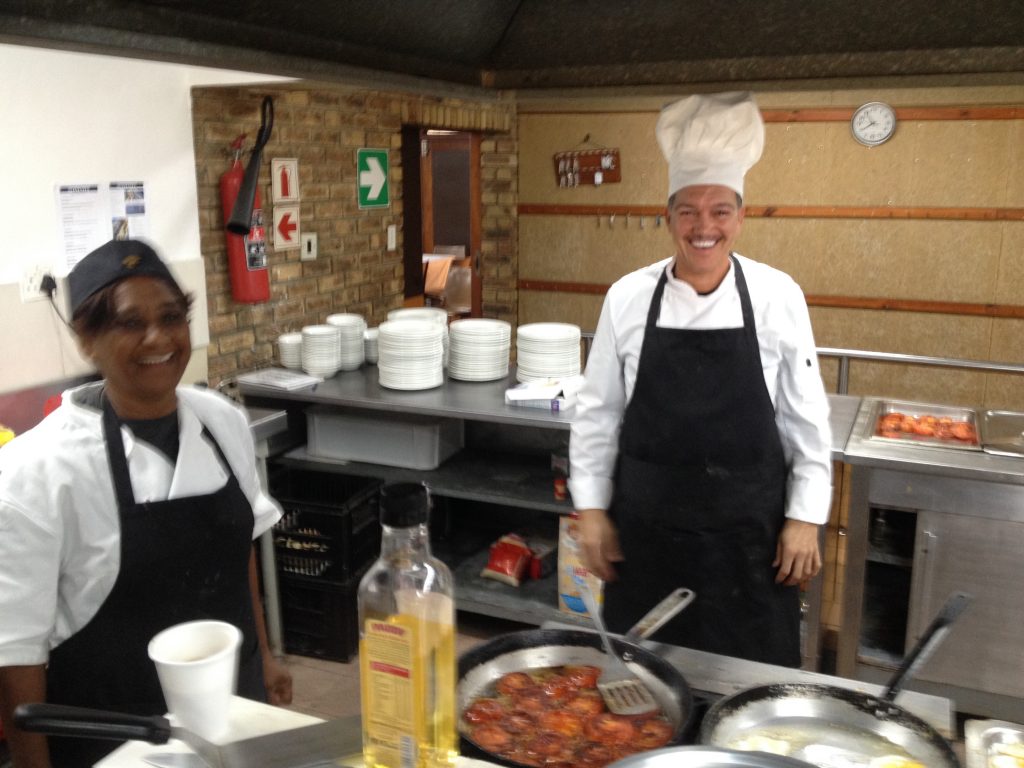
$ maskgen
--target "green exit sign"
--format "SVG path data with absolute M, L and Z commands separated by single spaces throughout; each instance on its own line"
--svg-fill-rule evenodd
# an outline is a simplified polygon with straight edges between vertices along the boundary
M 388 150 L 366 148 L 357 150 L 357 165 L 358 207 L 362 209 L 383 208 L 389 206 L 388 160 Z

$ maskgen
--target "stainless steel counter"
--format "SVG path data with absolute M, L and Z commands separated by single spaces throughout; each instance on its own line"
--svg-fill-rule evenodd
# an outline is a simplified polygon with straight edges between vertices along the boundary
M 883 686 L 819 673 L 751 661 L 643 640 L 642 645 L 668 660 L 683 676 L 693 689 L 718 696 L 726 696 L 748 688 L 776 683 L 814 683 L 846 688 L 878 696 L 882 693 Z M 921 718 L 948 739 L 956 738 L 956 725 L 953 703 L 947 698 L 913 691 L 905 691 L 899 694 L 898 704 Z M 580 629 L 580 627 L 554 622 L 546 622 L 544 628 Z
M 440 386 L 429 390 L 407 391 L 389 389 L 379 384 L 377 366 L 366 365 L 355 371 L 341 372 L 315 386 L 291 391 L 240 382 L 239 391 L 247 397 L 265 397 L 291 401 L 362 408 L 386 412 L 411 413 L 423 415 L 568 430 L 572 419 L 573 409 L 563 412 L 506 405 L 504 401 L 504 391 L 517 383 L 513 372 L 506 378 L 489 382 L 465 382 L 448 379 Z
M 873 410 L 878 398 L 863 398 L 844 450 L 845 462 L 852 465 L 902 472 L 913 472 L 931 476 L 972 480 L 988 483 L 1004 483 L 1024 486 L 1024 458 L 994 455 L 981 451 L 939 447 L 895 444 L 890 441 L 880 441 L 869 438 L 874 431 Z
M 861 397 L 846 395 L 829 395 L 830 416 L 829 418 L 832 436 L 832 458 L 836 461 L 843 461 L 846 446 L 861 405 Z
M 1018 651 L 1024 639 L 1024 595 L 1017 587 L 1021 549 L 1024 544 L 1024 457 L 998 456 L 975 450 L 913 445 L 873 439 L 876 399 L 865 397 L 845 449 L 845 462 L 851 466 L 842 626 L 837 645 L 836 665 L 840 675 L 876 681 L 888 674 L 895 663 L 922 632 L 951 591 L 968 591 L 976 600 L 911 684 L 917 690 L 939 691 L 955 699 L 961 711 L 1016 721 L 1024 717 L 1024 660 Z M 891 536 L 894 524 L 903 531 L 896 538 Z M 881 627 L 898 627 L 893 635 Z

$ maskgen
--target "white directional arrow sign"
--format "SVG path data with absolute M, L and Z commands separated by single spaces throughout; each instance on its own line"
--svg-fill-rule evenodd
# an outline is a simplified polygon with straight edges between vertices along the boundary
M 388 149 L 358 149 L 357 154 L 358 192 L 359 209 L 389 207 L 388 162 Z

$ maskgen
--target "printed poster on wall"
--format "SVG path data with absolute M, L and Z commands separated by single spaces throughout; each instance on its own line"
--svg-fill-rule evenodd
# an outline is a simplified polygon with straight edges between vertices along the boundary
M 143 181 L 133 182 L 109 182 L 109 192 L 112 234 L 112 238 L 120 240 L 144 237 L 148 234 L 148 220 L 146 214 L 146 205 Z
M 58 222 L 65 263 L 69 269 L 90 252 L 111 239 L 126 239 L 146 236 L 148 232 L 148 216 L 145 202 L 144 181 L 125 182 L 61 184 L 55 186 Z

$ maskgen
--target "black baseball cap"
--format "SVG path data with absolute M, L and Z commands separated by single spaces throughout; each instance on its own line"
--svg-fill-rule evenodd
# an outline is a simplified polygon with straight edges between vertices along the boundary
M 161 278 L 181 289 L 166 265 L 151 246 L 140 240 L 112 240 L 92 251 L 76 264 L 69 274 L 68 279 L 72 316 L 83 302 L 98 291 L 125 278 L 141 276 Z

